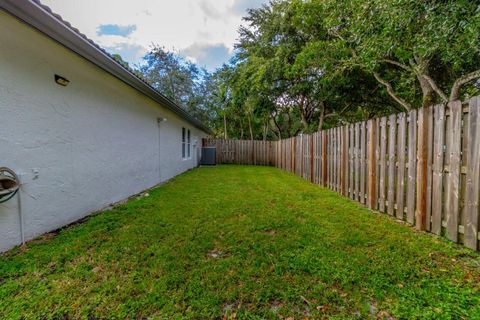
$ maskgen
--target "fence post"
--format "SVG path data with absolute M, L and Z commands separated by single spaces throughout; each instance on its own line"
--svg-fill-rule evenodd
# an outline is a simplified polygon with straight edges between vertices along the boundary
M 328 169 L 327 146 L 328 140 L 327 136 L 326 131 L 322 131 L 323 138 L 322 153 L 322 161 L 323 181 L 323 186 L 326 187 L 327 187 L 328 179 Z
M 471 99 L 469 105 L 469 117 L 467 131 L 466 131 L 469 137 L 467 151 L 467 176 L 465 198 L 465 227 L 464 242 L 466 246 L 474 250 L 477 250 L 478 236 L 478 221 L 479 215 L 478 211 L 479 201 L 480 183 L 478 178 L 480 174 L 480 98 L 476 97 Z
M 376 124 L 374 119 L 368 121 L 368 133 L 369 131 L 368 140 L 368 175 L 368 208 L 372 209 L 372 210 L 376 209 L 377 200 L 376 189 L 377 191 L 376 182 L 377 181 L 376 174 L 377 169 L 376 160 Z
M 310 144 L 310 181 L 313 182 L 314 176 L 313 163 L 313 136 L 314 138 L 313 134 L 309 136 Z
M 268 164 L 270 166 L 275 166 L 272 159 L 272 149 L 273 141 L 268 141 L 267 144 Z
M 445 186 L 445 215 L 447 223 L 447 238 L 455 242 L 458 242 L 458 227 L 460 210 L 459 212 L 460 181 L 461 159 L 461 137 L 462 115 L 462 103 L 459 101 L 449 102 L 450 117 L 448 119 L 447 143 L 449 154 L 445 155 L 448 156 L 449 170 L 447 177 L 447 182 Z
M 290 171 L 294 173 L 295 173 L 296 165 L 296 137 L 293 137 L 293 140 L 291 137 L 291 146 L 293 143 L 293 147 L 291 151 L 292 162 L 293 164 Z
M 341 185 L 341 189 L 342 195 L 347 196 L 348 196 L 347 182 L 348 180 L 348 137 L 349 133 L 348 130 L 348 126 L 344 126 L 340 128 L 340 130 L 342 139 L 341 140 L 342 151 L 341 164 L 342 168 Z
M 252 160 L 252 164 L 255 165 L 256 165 L 255 147 L 255 140 L 251 140 L 251 144 Z
M 418 230 L 426 230 L 426 216 L 427 194 L 427 173 L 428 131 L 427 112 L 427 108 L 418 109 L 418 123 L 417 162 L 417 193 L 416 218 L 415 225 Z
M 304 136 L 302 133 L 300 136 L 301 149 L 300 147 L 300 175 L 303 179 L 304 177 Z
M 338 165 L 339 169 L 338 174 L 339 172 L 338 179 L 338 192 L 342 195 L 344 194 L 343 190 L 344 186 L 344 176 L 343 155 L 344 157 L 343 151 L 344 153 L 343 145 L 344 141 L 343 136 L 343 131 L 341 126 L 337 130 L 337 136 L 338 144 L 337 142 L 338 156 Z

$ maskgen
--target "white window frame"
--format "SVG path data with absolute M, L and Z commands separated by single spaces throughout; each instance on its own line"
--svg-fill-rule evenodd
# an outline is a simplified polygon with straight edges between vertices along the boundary
M 190 159 L 191 159 L 191 132 L 189 128 L 187 131 L 187 158 Z
M 186 128 L 184 127 L 182 127 L 181 139 L 182 151 L 181 150 L 182 159 L 186 159 Z

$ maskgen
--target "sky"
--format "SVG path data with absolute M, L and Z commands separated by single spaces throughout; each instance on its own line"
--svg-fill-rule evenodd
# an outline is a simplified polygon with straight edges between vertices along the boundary
M 233 53 L 234 45 L 238 36 L 238 29 L 242 23 L 242 17 L 245 16 L 248 8 L 257 8 L 269 0 L 133 0 L 129 1 L 109 0 L 41 0 L 43 4 L 49 6 L 54 12 L 59 14 L 88 37 L 111 53 L 119 53 L 122 58 L 133 66 L 142 63 L 142 58 L 153 44 L 165 47 L 168 51 L 174 51 L 193 62 L 212 71 L 219 67 L 230 59 Z

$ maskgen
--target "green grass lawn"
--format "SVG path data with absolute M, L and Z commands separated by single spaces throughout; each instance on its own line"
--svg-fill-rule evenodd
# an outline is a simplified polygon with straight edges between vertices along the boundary
M 156 319 L 208 319 L 225 317 L 231 319 L 366 319 L 480 319 L 480 256 L 476 253 L 430 235 L 419 233 L 385 215 L 374 213 L 354 202 L 274 168 L 234 166 L 219 166 L 191 171 L 150 192 L 150 196 L 132 200 L 111 210 L 94 215 L 86 221 L 28 243 L 27 248 L 17 249 L 0 256 L 0 319 L 78 318 L 95 319 L 151 318 Z

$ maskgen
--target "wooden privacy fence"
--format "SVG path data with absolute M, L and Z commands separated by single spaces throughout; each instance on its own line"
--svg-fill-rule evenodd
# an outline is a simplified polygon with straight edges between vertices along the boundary
M 477 251 L 479 237 L 480 153 L 480 97 L 474 97 L 466 103 L 456 101 L 448 104 L 419 109 L 353 124 L 273 142 L 225 140 L 205 140 L 210 145 L 217 145 L 217 163 L 228 163 L 272 165 L 334 190 L 375 210 L 383 212 L 414 225 L 420 230 L 425 230 L 463 244 Z
M 270 141 L 235 140 L 215 139 L 203 139 L 203 147 L 216 147 L 216 163 L 221 164 L 233 164 L 254 165 L 275 166 L 275 155 L 273 152 L 273 147 L 276 142 Z

